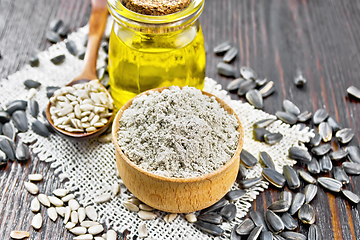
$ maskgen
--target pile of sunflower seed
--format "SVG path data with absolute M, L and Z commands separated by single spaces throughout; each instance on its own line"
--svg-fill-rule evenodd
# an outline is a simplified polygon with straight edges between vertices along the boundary
M 39 192 L 39 187 L 33 182 L 40 182 L 44 177 L 40 174 L 30 174 L 28 177 L 30 181 L 24 183 L 26 190 L 33 195 L 35 195 L 30 205 L 30 210 L 35 214 L 31 222 L 32 227 L 37 230 L 41 228 L 43 221 L 42 214 L 40 213 L 41 205 L 45 206 L 47 209 L 47 214 L 50 219 L 55 222 L 58 218 L 58 216 L 62 217 L 65 225 L 65 228 L 75 235 L 74 240 L 89 240 L 93 239 L 98 240 L 117 240 L 117 233 L 113 230 L 108 230 L 106 234 L 99 235 L 104 232 L 104 227 L 96 221 L 98 216 L 94 207 L 90 206 L 82 207 L 75 198 L 75 195 L 66 189 L 56 189 L 52 192 L 54 196 L 48 196 Z M 25 231 L 12 231 L 10 236 L 14 239 L 21 239 L 29 237 L 29 233 Z M 99 196 L 95 199 L 95 203 L 102 203 L 110 200 L 110 194 L 104 194 Z M 112 191 L 115 196 L 120 192 L 120 186 L 118 185 L 112 187 Z
M 270 95 L 275 91 L 274 84 L 272 81 L 268 82 L 266 78 L 263 79 L 259 78 L 255 71 L 249 67 L 242 66 L 239 71 L 229 63 L 234 60 L 238 52 L 236 48 L 231 46 L 230 42 L 226 41 L 216 46 L 212 51 L 217 55 L 223 55 L 223 62 L 218 63 L 217 68 L 219 74 L 228 77 L 236 78 L 227 86 L 227 90 L 231 92 L 236 92 L 240 96 L 244 96 L 250 104 L 257 108 L 261 109 L 263 106 L 263 98 L 264 98 Z
M 50 99 L 51 105 L 50 110 L 51 118 L 53 121 L 55 126 L 69 132 L 92 132 L 108 123 L 109 119 L 112 115 L 113 106 L 112 101 L 102 89 L 101 84 L 98 80 L 93 80 L 87 83 L 79 84 L 68 86 L 56 90 Z

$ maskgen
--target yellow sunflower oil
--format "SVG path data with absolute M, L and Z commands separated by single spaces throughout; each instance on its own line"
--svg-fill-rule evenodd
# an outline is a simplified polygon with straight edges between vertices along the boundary
M 178 12 L 172 14 L 161 16 L 149 16 L 133 12 L 127 9 L 122 5 L 115 5 L 116 9 L 112 8 L 111 3 L 117 0 L 108 0 L 110 11 L 115 19 L 110 37 L 109 52 L 109 71 L 111 91 L 112 96 L 118 109 L 129 100 L 142 92 L 153 88 L 176 85 L 179 86 L 190 86 L 202 89 L 204 85 L 206 58 L 205 60 L 205 52 L 204 41 L 202 31 L 198 18 L 203 8 L 204 0 L 192 0 L 188 7 Z

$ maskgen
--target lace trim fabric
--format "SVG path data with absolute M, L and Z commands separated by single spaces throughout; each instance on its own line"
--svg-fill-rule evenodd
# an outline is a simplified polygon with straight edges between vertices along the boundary
M 47 139 L 36 134 L 30 128 L 26 133 L 17 133 L 21 140 L 27 143 L 31 143 L 30 147 L 37 156 L 32 160 L 48 162 L 56 175 L 63 183 L 66 188 L 72 190 L 75 194 L 77 199 L 83 206 L 94 205 L 98 213 L 98 221 L 105 224 L 107 228 L 111 228 L 121 232 L 128 228 L 131 237 L 137 234 L 139 224 L 144 221 L 139 218 L 135 212 L 128 211 L 122 204 L 131 194 L 122 183 L 116 172 L 115 157 L 115 150 L 112 143 L 102 143 L 96 139 L 82 142 L 72 142 L 52 133 Z M 83 61 L 72 55 L 66 50 L 65 41 L 51 46 L 48 50 L 39 53 L 40 65 L 34 68 L 27 65 L 20 70 L 7 78 L 0 81 L 0 99 L 1 107 L 5 108 L 5 103 L 18 99 L 28 100 L 30 91 L 26 89 L 23 83 L 26 79 L 32 79 L 42 83 L 33 99 L 38 101 L 41 110 L 45 109 L 48 102 L 46 95 L 46 86 L 63 86 L 79 74 L 83 66 Z M 284 136 L 282 141 L 272 146 L 252 140 L 252 126 L 254 122 L 274 116 L 266 113 L 238 100 L 231 100 L 227 91 L 221 89 L 220 85 L 210 78 L 206 78 L 204 90 L 217 96 L 225 101 L 236 112 L 244 127 L 245 135 L 244 148 L 258 158 L 260 151 L 266 151 L 273 158 L 277 171 L 282 172 L 282 166 L 295 164 L 296 162 L 288 158 L 288 150 L 292 145 L 301 146 L 304 142 L 308 142 L 312 134 L 308 128 L 300 129 L 298 125 L 291 126 L 280 121 L 276 121 L 267 129 L 272 132 L 280 132 Z M 264 191 L 268 186 L 267 181 L 262 181 L 255 186 L 246 190 L 246 194 L 236 201 L 237 211 L 236 219 L 232 223 L 224 222 L 221 226 L 225 231 L 224 235 L 216 238 L 199 230 L 192 224 L 187 222 L 182 214 L 168 224 L 162 219 L 167 213 L 156 211 L 158 216 L 155 220 L 145 221 L 148 231 L 148 238 L 153 239 L 169 240 L 176 239 L 196 239 L 200 240 L 213 239 L 227 239 L 234 224 L 239 223 L 249 210 L 252 202 L 260 192 Z M 79 49 L 84 48 L 82 44 L 85 36 L 88 31 L 88 27 L 84 27 L 71 34 L 68 38 L 74 41 Z M 262 167 L 258 164 L 247 172 L 247 178 L 261 177 Z M 101 204 L 95 204 L 93 199 L 104 193 L 108 193 L 112 195 L 111 201 Z M 57 66 L 50 62 L 51 58 L 60 54 L 65 54 L 66 59 L 62 64 Z M 121 183 L 121 193 L 114 197 L 111 191 L 111 185 L 116 182 Z M 104 66 L 106 54 L 100 49 L 97 64 L 98 68 Z M 27 113 L 30 125 L 35 119 Z M 231 189 L 238 189 L 239 185 L 235 182 Z M 45 122 L 45 118 L 39 113 L 39 120 Z

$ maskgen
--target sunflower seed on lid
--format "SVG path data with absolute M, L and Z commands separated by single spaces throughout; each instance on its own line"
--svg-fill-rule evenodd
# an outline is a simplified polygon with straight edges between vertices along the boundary
M 245 96 L 248 102 L 256 108 L 261 109 L 263 106 L 263 100 L 262 96 L 258 90 L 254 89 L 252 89 L 247 92 Z
M 69 191 L 70 190 L 64 189 L 56 189 L 52 192 L 55 196 L 59 197 L 63 197 L 66 196 L 67 193 L 68 195 Z
M 298 68 L 294 77 L 294 83 L 297 87 L 301 87 L 306 84 L 307 81 L 306 80 L 303 76 L 301 70 L 299 69 Z
M 39 191 L 39 190 L 38 186 L 30 182 L 24 182 L 24 185 L 27 191 L 32 194 L 34 195 L 38 193 Z
M 5 123 L 2 127 L 2 134 L 8 137 L 12 140 L 14 141 L 15 140 L 16 132 L 15 126 L 10 122 Z
M 332 130 L 330 126 L 327 122 L 321 122 L 319 125 L 319 133 L 324 142 L 327 142 L 331 141 L 332 135 Z
M 326 154 L 332 149 L 331 145 L 327 143 L 328 144 L 323 144 L 319 146 L 312 148 L 311 151 L 312 153 L 318 156 L 322 156 Z
M 273 93 L 275 92 L 274 82 L 273 81 L 269 81 L 269 82 L 264 85 L 264 86 L 259 89 L 259 91 L 262 95 L 263 98 L 265 98 L 269 96 Z
M 254 81 L 250 80 L 247 80 L 241 83 L 237 92 L 237 93 L 239 96 L 243 96 L 249 91 L 255 88 L 256 87 L 256 83 Z
M 240 73 L 243 78 L 247 80 L 256 79 L 257 77 L 257 75 L 254 70 L 249 67 L 244 66 L 240 68 Z
M 297 122 L 297 118 L 294 114 L 286 112 L 278 111 L 274 114 L 279 118 L 279 119 L 286 123 L 291 124 L 291 125 L 296 123 Z
M 75 227 L 76 225 L 77 224 L 73 222 L 69 222 L 65 224 L 65 228 L 68 230 L 69 230 Z
M 31 226 L 35 229 L 37 230 L 41 228 L 42 224 L 42 218 L 41 213 L 37 213 L 39 214 L 36 214 L 33 218 L 31 222 Z
M 342 165 L 343 168 L 346 173 L 352 175 L 359 175 L 360 173 L 360 165 L 359 163 L 349 162 L 343 162 Z
M 16 110 L 12 115 L 12 119 L 16 128 L 20 131 L 18 132 L 24 132 L 28 130 L 28 120 L 25 111 L 20 110 Z
M 175 213 L 169 213 L 171 214 L 167 214 L 164 218 L 164 221 L 167 223 L 171 222 L 177 218 L 175 217 L 179 216 Z
M 318 109 L 315 113 L 313 117 L 313 121 L 315 125 L 319 124 L 327 119 L 329 115 L 326 109 Z
M 321 240 L 323 239 L 320 228 L 317 225 L 313 224 L 311 226 L 310 224 L 308 235 L 308 240 Z
M 76 227 L 69 230 L 69 231 L 74 234 L 77 235 L 82 235 L 86 234 L 87 230 L 85 227 Z
M 275 165 L 272 159 L 269 154 L 264 151 L 261 151 L 259 155 L 260 161 L 261 164 L 266 167 L 269 168 L 275 169 Z
M 56 209 L 53 207 L 51 207 L 47 209 L 47 213 L 50 219 L 55 222 L 58 216 Z
M 267 130 L 263 128 L 254 128 L 253 131 L 253 138 L 258 141 L 265 142 L 264 136 L 265 134 L 269 134 L 271 133 Z
M 316 183 L 316 179 L 313 177 L 307 172 L 303 170 L 298 170 L 298 173 L 300 176 L 305 182 L 313 184 Z
M 11 238 L 16 239 L 21 239 L 28 238 L 30 235 L 30 233 L 26 231 L 11 231 L 10 236 Z
M 254 223 L 250 218 L 246 218 L 245 220 L 240 223 L 236 230 L 237 234 L 242 235 L 246 235 L 250 234 L 251 231 L 255 228 L 255 224 Z
M 241 162 L 246 166 L 244 167 L 250 168 L 254 166 L 258 163 L 258 160 L 249 152 L 244 149 L 243 148 L 240 154 L 240 158 Z
M 280 188 L 284 187 L 286 181 L 284 176 L 276 171 L 276 170 L 269 168 L 264 168 L 262 171 L 262 176 L 269 182 L 273 185 L 278 188 Z
M 278 213 L 287 212 L 289 210 L 290 206 L 291 205 L 287 202 L 289 201 L 283 200 L 279 200 L 272 203 L 272 204 L 268 206 L 268 209 L 273 211 L 273 212 L 277 213 L 280 212 Z
M 188 222 L 193 223 L 197 221 L 197 219 L 194 213 L 188 213 L 190 214 L 186 214 L 185 217 Z
M 297 116 L 297 120 L 300 122 L 307 122 L 310 118 L 311 120 L 312 114 L 313 113 L 306 111 L 302 113 L 301 113 Z
M 297 172 L 291 167 L 287 165 L 283 166 L 283 174 L 286 180 L 287 184 L 290 189 L 295 189 L 300 187 L 300 181 Z
M 236 56 L 238 53 L 238 49 L 234 47 L 233 47 L 229 49 L 225 54 L 223 58 L 223 61 L 227 63 L 229 63 L 234 60 Z
M 282 134 L 278 132 L 279 133 L 268 133 L 264 135 L 264 139 L 267 144 L 272 145 L 273 145 L 281 141 L 283 137 L 283 135 Z
M 70 31 L 70 29 L 69 25 L 65 24 L 62 25 L 62 27 L 61 25 L 57 31 L 58 34 L 62 37 L 66 37 Z
M 202 210 L 201 209 L 201 214 L 212 211 L 215 211 L 228 204 L 230 202 L 224 198 L 221 198 L 219 201 L 209 207 Z
M 356 204 L 360 202 L 360 197 L 356 194 L 348 190 L 342 189 L 341 190 L 341 191 L 346 198 Z
M 281 235 L 283 238 L 288 239 L 304 240 L 307 240 L 306 236 L 300 233 L 291 231 L 284 231 L 286 232 L 282 232 Z
M 234 91 L 238 90 L 238 89 L 242 82 L 243 83 L 245 81 L 247 81 L 242 78 L 238 78 L 232 81 L 228 84 L 227 89 L 229 91 Z
M 285 111 L 286 112 L 290 113 L 296 116 L 300 114 L 300 110 L 299 109 L 294 103 L 289 100 L 284 100 L 283 103 L 283 107 Z
M 320 183 L 320 185 L 329 190 L 335 192 L 340 192 L 340 191 L 342 187 L 342 183 L 339 181 L 332 178 L 326 177 L 320 177 L 316 180 Z
M 57 18 L 56 18 L 52 20 L 51 21 L 49 24 L 49 30 L 55 32 L 63 25 L 63 21 L 61 19 Z
M 292 200 L 292 193 L 287 191 L 282 191 L 279 195 L 278 197 L 278 201 L 284 200 L 287 201 L 291 206 Z
M 230 236 L 230 240 L 241 240 L 241 235 L 237 234 L 236 230 L 238 226 L 238 224 L 235 224 L 233 228 L 232 229 Z
M 213 212 L 210 212 L 202 214 L 197 217 L 197 220 L 214 224 L 221 224 L 223 221 L 223 219 L 221 215 L 217 213 Z
M 343 168 L 336 166 L 334 168 L 334 175 L 333 173 L 334 178 L 344 184 L 348 184 L 350 181 L 349 177 L 346 173 Z
M 343 129 L 342 129 L 338 131 L 337 131 L 335 136 L 338 140 L 340 142 L 343 144 L 346 144 L 351 141 L 355 134 L 355 132 L 350 128 L 345 128 Z
M 302 222 L 306 224 L 310 224 L 310 225 L 314 223 L 315 221 L 315 211 L 313 207 L 310 204 L 306 203 L 300 208 L 300 209 L 298 213 L 298 217 Z
M 155 213 L 141 210 L 138 212 L 138 216 L 143 220 L 152 220 L 156 218 L 158 216 Z M 188 219 L 189 218 L 185 218 L 189 221 L 190 218 Z M 196 217 L 194 214 L 195 218 L 196 220 Z
M 60 199 L 64 202 L 67 202 L 72 199 L 75 199 L 75 195 L 73 194 L 69 194 L 65 196 Z
M 37 198 L 36 196 L 31 202 L 30 209 L 30 210 L 34 212 L 38 212 L 40 209 L 40 203 L 38 199 Z
M 259 240 L 273 240 L 273 234 L 269 231 L 262 231 L 262 234 L 261 232 Z
M 198 221 L 194 223 L 199 229 L 203 231 L 211 234 L 215 236 L 221 236 L 224 232 L 224 230 L 218 226 L 217 225 L 204 222 L 200 221 Z
M 235 205 L 231 203 L 227 205 L 226 205 L 219 211 L 219 215 L 220 215 L 226 220 L 230 222 L 230 221 L 234 220 L 236 215 L 237 209 Z
M 292 201 L 291 206 L 288 212 L 290 212 L 288 213 L 292 215 L 294 214 L 302 207 L 305 202 L 305 195 L 302 193 L 296 193 L 293 198 Z
M 348 159 L 352 162 L 359 163 L 360 165 L 360 148 L 355 146 L 349 146 L 344 149 L 348 152 Z
M 327 120 L 327 121 L 331 128 L 333 132 L 334 133 L 341 129 L 341 127 L 337 121 L 330 116 L 329 116 Z
M 289 149 L 289 157 L 292 159 L 306 163 L 309 163 L 311 160 L 311 156 L 309 152 L 305 149 L 298 147 L 294 146 Z
M 330 160 L 338 161 L 346 157 L 347 156 L 347 152 L 343 149 L 337 149 L 339 150 L 330 153 L 329 156 L 332 159 Z
M 250 234 L 247 239 L 250 240 L 254 240 L 258 239 L 258 238 L 260 235 L 262 231 L 263 227 L 263 225 L 259 225 L 261 226 L 256 226 L 250 233 Z
M 80 235 L 73 238 L 73 240 L 92 240 L 93 239 L 93 235 L 89 234 L 83 234 L 85 235 Z
M 65 58 L 66 58 L 64 54 L 63 54 L 56 56 L 50 59 L 51 62 L 55 65 L 59 65 L 64 62 Z
M 258 211 L 251 211 L 249 214 L 250 217 L 255 225 L 256 226 L 264 225 L 263 226 L 262 232 L 263 231 L 268 231 L 263 215 Z
M 354 86 L 350 86 L 347 90 L 348 94 L 358 99 L 360 99 L 360 90 Z
M 314 158 L 308 163 L 307 164 L 307 168 L 310 173 L 316 174 L 320 173 L 320 167 L 318 162 L 316 158 Z
M 304 191 L 305 197 L 305 201 L 306 203 L 310 203 L 316 195 L 317 193 L 317 189 L 318 189 L 316 185 L 312 184 L 308 184 L 305 188 Z
M 217 54 L 223 53 L 227 51 L 231 48 L 231 45 L 229 41 L 225 41 L 225 42 L 219 44 L 215 47 L 214 47 L 213 51 L 216 55 Z
M 217 65 L 217 70 L 219 74 L 228 77 L 232 77 L 236 78 L 240 75 L 238 71 L 231 65 L 223 62 L 219 62 Z
M 282 222 L 281 218 L 272 211 L 270 210 L 266 210 L 265 215 L 265 220 L 269 229 L 276 234 L 284 230 L 285 227 L 283 222 Z
M 245 179 L 248 171 L 246 167 L 245 168 L 244 164 L 240 163 L 239 165 L 239 169 L 238 173 L 237 178 L 241 180 Z
M 77 48 L 75 42 L 71 40 L 68 40 L 66 43 L 66 47 L 69 52 L 73 55 L 76 56 L 77 52 Z
M 290 230 L 295 230 L 298 226 L 298 222 L 288 213 L 286 212 L 281 215 L 281 220 L 283 221 L 285 229 Z

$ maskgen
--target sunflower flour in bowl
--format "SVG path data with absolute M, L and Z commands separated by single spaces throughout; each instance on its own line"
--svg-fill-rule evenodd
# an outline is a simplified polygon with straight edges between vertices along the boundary
M 185 87 L 181 88 L 174 86 L 160 92 L 150 91 L 148 95 L 142 95 L 133 100 L 132 105 L 124 111 L 120 120 L 120 127 L 118 133 L 118 143 L 123 152 L 133 163 L 146 171 L 165 177 L 180 178 L 187 178 L 200 176 L 214 171 L 222 167 L 232 158 L 236 151 L 239 139 L 238 122 L 235 116 L 228 113 L 222 108 L 215 98 L 204 95 L 201 91 L 191 87 Z

